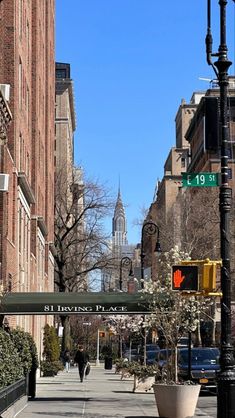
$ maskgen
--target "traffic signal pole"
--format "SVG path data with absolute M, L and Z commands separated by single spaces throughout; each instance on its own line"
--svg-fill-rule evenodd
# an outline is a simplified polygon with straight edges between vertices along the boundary
M 221 288 L 222 292 L 221 305 L 221 337 L 220 346 L 221 350 L 220 359 L 220 371 L 218 375 L 217 410 L 217 418 L 231 418 L 235 417 L 235 364 L 231 339 L 231 284 L 230 261 L 230 226 L 229 219 L 231 208 L 231 189 L 228 184 L 229 177 L 228 166 L 228 141 L 229 139 L 227 91 L 229 82 L 228 77 L 228 70 L 232 63 L 227 59 L 226 30 L 226 12 L 227 0 L 219 0 L 220 12 L 220 43 L 218 53 L 212 54 L 212 38 L 210 28 L 210 0 L 208 0 L 208 28 L 206 40 L 207 54 L 207 62 L 213 66 L 217 76 L 220 89 L 220 139 L 221 161 L 221 181 L 219 198 L 220 216 L 220 239 L 222 264 L 221 271 Z M 211 60 L 212 55 L 219 59 L 213 64 Z

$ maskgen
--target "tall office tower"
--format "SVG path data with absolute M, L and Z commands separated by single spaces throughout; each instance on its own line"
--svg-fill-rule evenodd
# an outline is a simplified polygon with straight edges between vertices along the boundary
M 20 1 L 1 1 L 0 6 L 0 34 L 1 38 L 0 53 L 1 60 L 0 69 L 0 83 L 10 85 L 10 90 L 6 91 L 9 107 L 12 113 L 12 119 L 6 143 L 1 145 L 0 155 L 1 173 L 9 173 L 9 185 L 8 192 L 2 192 L 0 196 L 0 274 L 0 282 L 5 291 L 24 292 L 54 291 L 54 261 L 53 252 L 54 230 L 54 110 L 55 106 L 54 41 L 54 0 L 22 0 Z M 12 316 L 9 320 L 11 326 L 17 325 L 32 333 L 38 345 L 41 341 L 41 329 L 46 322 L 52 323 L 53 318 L 40 317 Z
M 122 247 L 128 245 L 127 238 L 126 221 L 125 212 L 121 197 L 120 188 L 119 186 L 117 199 L 115 207 L 114 214 L 112 222 L 112 250 L 113 254 L 117 257 L 120 257 L 122 253 Z
M 112 221 L 112 246 L 111 250 L 113 259 L 113 267 L 108 269 L 107 268 L 102 270 L 101 287 L 102 291 L 111 291 L 119 289 L 120 267 L 122 257 L 128 257 L 134 261 L 135 249 L 135 245 L 129 245 L 127 238 L 127 230 L 126 225 L 127 225 L 124 206 L 122 202 L 120 187 L 118 188 L 118 194 L 115 207 L 114 214 Z M 127 289 L 128 272 L 130 269 L 123 268 L 123 291 Z

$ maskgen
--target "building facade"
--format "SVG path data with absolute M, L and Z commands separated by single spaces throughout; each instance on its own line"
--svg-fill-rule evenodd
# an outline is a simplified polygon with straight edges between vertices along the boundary
M 153 219 L 160 227 L 160 240 L 163 251 L 167 251 L 175 245 L 190 254 L 193 259 L 203 259 L 207 257 L 214 259 L 220 259 L 219 206 L 219 187 L 199 188 L 182 187 L 182 173 L 199 173 L 203 172 L 220 173 L 219 114 L 219 100 L 220 92 L 218 86 L 215 84 L 205 92 L 195 92 L 189 104 L 182 102 L 177 112 L 176 119 L 176 146 L 171 149 L 164 165 L 164 176 L 158 183 L 154 201 L 149 210 L 147 219 Z M 229 131 L 230 157 L 228 161 L 230 172 L 229 184 L 232 190 L 233 203 L 235 186 L 234 178 L 235 105 L 234 77 L 229 77 L 228 101 L 229 105 Z M 231 272 L 234 276 L 234 244 L 235 240 L 234 233 L 234 204 L 232 204 L 231 217 Z M 147 251 L 150 265 L 152 265 L 156 276 L 158 267 L 150 247 Z
M 73 81 L 70 74 L 70 64 L 57 62 L 55 67 L 56 83 L 56 100 L 55 123 L 55 220 L 55 230 L 56 234 L 55 245 L 57 250 L 58 260 L 64 258 L 68 260 L 62 271 L 56 265 L 55 274 L 56 290 L 63 291 L 81 291 L 87 288 L 87 277 L 85 273 L 82 278 L 77 274 L 78 270 L 85 270 L 85 260 L 82 256 L 85 251 L 82 245 L 84 233 L 85 220 L 83 215 L 84 211 L 84 188 L 83 171 L 81 167 L 74 167 L 74 134 L 76 127 L 76 118 L 74 100 Z M 69 251 L 66 250 L 66 245 L 65 240 L 60 241 L 56 239 L 63 236 L 67 227 L 71 229 L 71 234 L 68 234 L 68 240 L 73 241 Z M 63 274 L 63 288 L 59 284 L 58 275 Z M 63 221 L 61 225 L 61 218 Z
M 27 1 L 4 1 L 0 3 L 0 32 L 2 41 L 0 48 L 1 63 L 0 70 L 0 84 L 8 84 L 10 88 L 9 105 L 12 115 L 12 122 L 8 133 L 7 142 L 1 149 L 1 172 L 9 174 L 9 188 L 7 193 L 2 193 L 0 197 L 1 205 L 1 249 L 0 253 L 1 271 L 0 281 L 5 291 L 24 292 L 54 291 L 54 258 L 53 253 L 54 231 L 54 119 L 55 97 L 54 53 L 54 13 L 55 9 L 54 0 L 31 0 Z M 45 323 L 52 323 L 53 318 L 34 316 L 13 316 L 9 318 L 10 325 L 22 327 L 33 335 L 40 352 L 42 347 L 42 330 Z

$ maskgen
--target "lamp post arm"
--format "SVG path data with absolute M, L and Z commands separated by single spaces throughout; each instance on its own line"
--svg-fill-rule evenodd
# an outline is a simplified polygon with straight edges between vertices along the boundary
M 125 256 L 126 257 L 122 257 L 120 261 L 120 265 L 119 282 L 119 290 L 122 290 L 122 281 L 123 283 L 122 276 L 122 270 L 123 266 L 130 266 L 130 273 L 129 275 L 133 274 L 132 265 L 132 261 L 129 257 Z
M 152 236 L 156 234 L 157 234 L 157 241 L 158 247 L 157 252 L 161 251 L 160 246 L 159 237 L 160 231 L 158 226 L 152 221 L 145 221 L 142 227 L 141 234 L 141 251 L 140 255 L 141 263 L 141 287 L 143 290 L 144 286 L 144 255 L 145 257 L 144 250 L 144 234 L 147 234 L 148 236 Z

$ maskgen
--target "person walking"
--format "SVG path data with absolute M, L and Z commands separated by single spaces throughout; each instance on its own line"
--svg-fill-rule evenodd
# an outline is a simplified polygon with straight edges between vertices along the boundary
M 64 362 L 66 371 L 68 373 L 70 369 L 71 356 L 69 351 L 67 348 L 64 352 L 63 357 Z
M 89 361 L 89 356 L 87 352 L 85 352 L 83 346 L 80 345 L 75 355 L 74 362 L 78 365 L 78 369 L 80 378 L 80 381 L 83 382 L 85 369 L 87 364 Z

